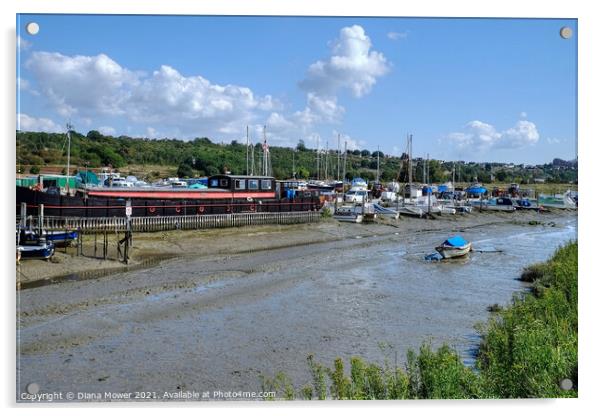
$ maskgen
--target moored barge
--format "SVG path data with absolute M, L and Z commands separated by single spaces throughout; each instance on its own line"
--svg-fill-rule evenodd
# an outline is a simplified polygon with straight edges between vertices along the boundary
M 216 175 L 208 178 L 208 188 L 202 189 L 155 187 L 130 187 L 126 188 L 108 187 L 90 187 L 78 189 L 74 196 L 62 195 L 24 187 L 17 187 L 16 196 L 16 212 L 19 216 L 21 203 L 27 204 L 27 215 L 39 215 L 39 206 L 44 205 L 44 215 L 64 217 L 126 217 L 126 204 L 131 203 L 131 215 L 139 217 L 154 216 L 195 215 L 236 213 L 312 211 L 320 208 L 320 199 L 317 191 L 305 190 L 291 190 L 270 176 L 222 175 Z

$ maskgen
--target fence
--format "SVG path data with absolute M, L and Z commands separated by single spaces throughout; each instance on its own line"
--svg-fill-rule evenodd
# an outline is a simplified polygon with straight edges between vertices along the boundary
M 301 212 L 238 213 L 228 214 L 175 216 L 131 217 L 131 232 L 145 232 L 164 231 L 180 229 L 184 230 L 235 227 L 249 225 L 278 224 L 293 224 L 314 222 L 319 220 L 321 214 L 317 211 L 305 211 Z M 29 216 L 26 223 L 35 229 L 42 228 L 49 231 L 54 230 L 80 230 L 84 232 L 102 232 L 106 231 L 123 232 L 127 231 L 127 219 L 123 217 L 65 217 L 45 216 L 41 218 L 37 216 Z M 18 216 L 16 222 L 21 222 Z

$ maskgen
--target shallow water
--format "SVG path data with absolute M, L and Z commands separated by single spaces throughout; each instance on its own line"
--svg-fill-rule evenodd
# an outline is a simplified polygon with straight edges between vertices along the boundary
M 259 391 L 261 387 L 259 374 L 273 375 L 278 371 L 286 371 L 297 388 L 311 380 L 305 358 L 312 352 L 319 362 L 330 365 L 335 357 L 362 356 L 372 361 L 403 364 L 407 348 L 417 349 L 425 340 L 436 346 L 445 342 L 455 347 L 469 365 L 480 340 L 473 326 L 488 319 L 487 305 L 508 303 L 514 293 L 527 287 L 517 279 L 523 266 L 547 259 L 561 243 L 576 238 L 576 217 L 560 219 L 556 226 L 490 225 L 465 231 L 462 236 L 473 243 L 475 251 L 466 259 L 427 263 L 423 257 L 450 235 L 439 232 L 369 237 L 239 256 L 224 260 L 222 268 L 211 265 L 220 276 L 194 285 L 111 302 L 94 304 L 23 327 L 19 335 L 21 351 L 18 361 L 18 385 L 22 388 L 32 381 L 41 385 L 41 391 L 129 392 L 138 391 L 174 392 L 187 390 L 204 391 Z M 206 260 L 182 259 L 168 262 L 144 272 L 148 279 L 159 276 L 209 273 Z M 68 286 L 56 285 L 28 290 L 21 295 L 21 302 L 32 302 L 39 296 L 52 296 L 70 290 Z M 65 282 L 72 287 L 71 297 L 99 282 Z

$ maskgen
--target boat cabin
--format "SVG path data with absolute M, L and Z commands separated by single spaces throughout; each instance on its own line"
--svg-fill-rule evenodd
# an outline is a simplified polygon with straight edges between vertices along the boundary
M 207 185 L 209 189 L 218 189 L 229 190 L 233 192 L 240 191 L 265 192 L 274 192 L 276 188 L 276 182 L 274 178 L 269 176 L 257 176 L 235 175 L 229 175 L 223 174 L 209 177 Z

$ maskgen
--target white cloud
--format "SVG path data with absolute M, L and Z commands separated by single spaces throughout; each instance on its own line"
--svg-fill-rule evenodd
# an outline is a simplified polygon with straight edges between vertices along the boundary
M 535 124 L 526 120 L 520 120 L 511 128 L 498 132 L 494 126 L 477 120 L 474 120 L 466 124 L 463 132 L 454 132 L 447 135 L 448 139 L 459 148 L 469 148 L 478 151 L 485 151 L 494 148 L 504 148 L 515 149 L 525 147 L 537 143 L 539 139 L 539 133 Z
M 19 35 L 17 35 L 16 42 L 17 53 L 20 49 L 21 51 L 29 49 L 31 46 L 31 42 L 25 39 L 24 39 Z
M 35 96 L 39 96 L 40 94 L 37 90 L 33 89 L 29 80 L 19 77 L 17 77 L 17 87 L 20 92 L 27 92 Z
M 149 123 L 158 124 L 188 136 L 203 129 L 206 134 L 240 132 L 244 126 L 258 117 L 258 112 L 266 112 L 278 108 L 280 104 L 269 95 L 257 97 L 249 88 L 235 85 L 217 85 L 200 76 L 183 76 L 174 68 L 164 65 L 149 76 L 123 67 L 104 54 L 93 56 L 66 56 L 58 53 L 34 52 L 25 65 L 34 74 L 42 92 L 61 116 L 66 117 L 77 115 L 81 117 L 108 116 L 124 116 L 136 123 Z
M 548 144 L 558 144 L 564 141 L 558 138 L 553 138 L 548 137 L 546 140 Z
M 306 103 L 302 109 L 285 111 L 282 104 L 270 94 L 258 95 L 248 87 L 232 84 L 218 85 L 200 75 L 185 76 L 171 66 L 163 65 L 148 74 L 124 67 L 105 54 L 93 56 L 70 56 L 49 52 L 33 52 L 25 64 L 39 93 L 61 118 L 70 118 L 80 125 L 86 125 L 83 120 L 105 119 L 114 126 L 125 122 L 124 132 L 143 131 L 150 137 L 168 137 L 191 138 L 200 135 L 228 141 L 245 137 L 245 126 L 250 125 L 253 131 L 267 124 L 269 139 L 294 145 L 301 138 L 307 138 L 326 125 L 341 123 L 346 110 L 339 102 L 338 92 L 349 91 L 354 97 L 361 97 L 370 92 L 377 80 L 389 70 L 390 64 L 382 53 L 372 50 L 372 43 L 361 26 L 342 27 L 338 38 L 331 42 L 331 57 L 314 63 L 308 68 L 306 78 L 300 83 L 305 93 Z M 108 134 L 116 134 L 114 127 L 107 127 Z M 90 128 L 95 128 L 92 121 Z
M 496 144 L 500 147 L 509 148 L 520 148 L 537 143 L 539 139 L 539 133 L 535 124 L 526 120 L 519 120 L 515 126 L 502 132 L 501 140 Z
M 408 33 L 407 31 L 403 32 L 396 32 L 392 31 L 387 33 L 387 37 L 392 40 L 396 41 L 397 40 L 405 39 L 408 37 Z
M 115 128 L 108 126 L 102 126 L 98 128 L 98 130 L 101 134 L 109 136 L 113 136 L 117 133 L 116 132 Z
M 524 111 L 520 113 L 520 118 L 527 118 L 527 116 L 528 116 L 526 112 L 525 113 Z
M 372 50 L 372 43 L 362 27 L 358 25 L 342 28 L 339 37 L 331 45 L 331 56 L 325 60 L 320 60 L 310 65 L 305 79 L 301 81 L 300 86 L 306 91 L 316 93 L 317 95 L 334 96 L 340 89 L 349 89 L 355 97 L 360 97 L 370 92 L 377 79 L 387 73 L 390 68 L 390 64 L 382 53 Z
M 345 142 L 347 146 L 347 150 L 359 150 L 367 144 L 364 140 L 358 139 L 353 138 L 347 134 L 340 132 L 336 130 L 332 130 L 333 143 L 337 144 L 339 134 L 340 134 L 341 152 L 344 152 L 345 148 Z
M 59 53 L 41 52 L 33 52 L 24 66 L 34 74 L 41 93 L 47 97 L 61 116 L 68 117 L 78 114 L 85 115 L 105 114 L 110 115 L 120 115 L 126 112 L 125 105 L 131 93 L 132 88 L 136 87 L 139 82 L 137 74 L 122 67 L 106 55 L 102 54 L 95 56 L 66 56 Z
M 40 118 L 32 117 L 23 113 L 17 114 L 17 130 L 24 131 L 40 131 L 52 133 L 64 132 L 66 130 L 52 120 L 47 118 Z

